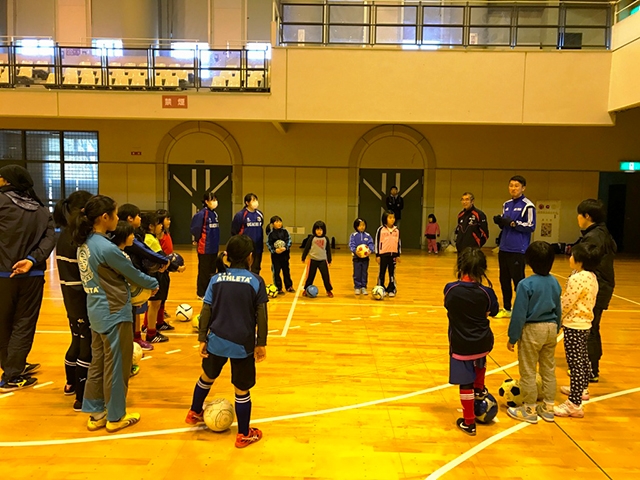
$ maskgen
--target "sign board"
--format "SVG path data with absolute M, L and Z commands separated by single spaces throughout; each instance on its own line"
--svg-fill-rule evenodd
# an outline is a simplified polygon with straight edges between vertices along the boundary
M 188 108 L 188 102 L 187 95 L 162 95 L 162 108 L 184 108 L 184 109 Z
M 640 162 L 620 162 L 620 170 L 622 171 L 629 172 L 633 172 L 640 171 Z
M 536 208 L 536 229 L 534 233 L 534 239 L 545 241 L 549 243 L 555 243 L 559 242 L 560 215 L 561 207 L 561 202 L 556 200 L 540 200 L 535 202 Z

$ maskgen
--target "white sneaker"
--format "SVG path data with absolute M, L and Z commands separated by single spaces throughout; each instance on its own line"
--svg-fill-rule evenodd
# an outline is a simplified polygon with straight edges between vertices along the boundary
M 581 404 L 579 407 L 568 400 L 558 406 L 554 406 L 554 412 L 555 416 L 562 417 L 584 418 L 584 411 Z
M 355 288 L 354 293 L 356 295 L 360 295 L 361 289 L 357 288 Z
M 362 288 L 361 291 L 362 295 L 368 295 L 368 292 L 366 288 Z
M 561 386 L 560 390 L 562 394 L 566 395 L 570 395 L 571 390 L 569 386 Z M 589 390 L 588 388 L 583 391 L 581 399 L 584 401 L 588 401 L 590 398 Z
M 394 297 L 396 296 L 396 292 L 394 291 L 390 292 L 387 295 L 390 297 Z
M 499 318 L 497 319 L 504 318 L 510 318 L 511 316 L 511 312 L 510 310 L 506 310 L 503 308 L 502 310 L 501 308 L 494 318 Z

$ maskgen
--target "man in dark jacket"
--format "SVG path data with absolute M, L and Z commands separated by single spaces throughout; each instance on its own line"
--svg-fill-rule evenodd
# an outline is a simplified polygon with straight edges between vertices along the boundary
M 26 363 L 27 357 L 32 347 L 43 294 L 46 261 L 55 246 L 55 233 L 53 219 L 33 190 L 33 181 L 28 171 L 17 165 L 6 165 L 0 169 L 0 305 L 0 363 L 3 373 L 0 383 L 0 393 L 6 393 L 37 384 L 37 379 L 30 376 L 40 365 Z
M 601 201 L 593 199 L 588 199 L 581 202 L 577 207 L 578 217 L 578 223 L 581 230 L 582 236 L 576 243 L 590 243 L 598 247 L 602 256 L 599 264 L 595 271 L 598 282 L 598 292 L 594 309 L 594 316 L 588 341 L 588 353 L 592 370 L 591 383 L 599 382 L 599 362 L 602 355 L 602 345 L 600 331 L 600 324 L 603 311 L 607 310 L 615 287 L 614 258 L 617 251 L 617 246 L 605 224 L 605 210 Z
M 456 248 L 459 256 L 464 249 L 469 247 L 480 248 L 486 243 L 489 233 L 486 215 L 474 206 L 474 195 L 469 192 L 465 192 L 461 198 L 463 209 L 458 215 L 455 233 L 456 237 Z
M 401 219 L 402 211 L 404 207 L 404 202 L 403 197 L 398 194 L 398 189 L 395 185 L 390 188 L 390 195 L 386 199 L 386 210 L 394 212 L 395 221 L 395 225 L 399 227 Z

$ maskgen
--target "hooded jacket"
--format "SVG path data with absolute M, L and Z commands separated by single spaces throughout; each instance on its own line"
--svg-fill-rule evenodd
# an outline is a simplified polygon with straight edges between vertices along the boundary
M 604 223 L 598 223 L 590 226 L 581 232 L 582 236 L 575 244 L 585 242 L 595 245 L 599 249 L 602 256 L 600 263 L 594 272 L 596 274 L 598 282 L 598 292 L 595 307 L 607 310 L 615 287 L 614 258 L 617 251 L 617 246 L 613 238 Z

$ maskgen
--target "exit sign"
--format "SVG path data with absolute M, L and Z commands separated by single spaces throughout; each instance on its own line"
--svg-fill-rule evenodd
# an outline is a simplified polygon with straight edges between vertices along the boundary
M 621 171 L 630 172 L 636 172 L 636 171 L 640 172 L 640 162 L 620 162 L 620 169 Z

